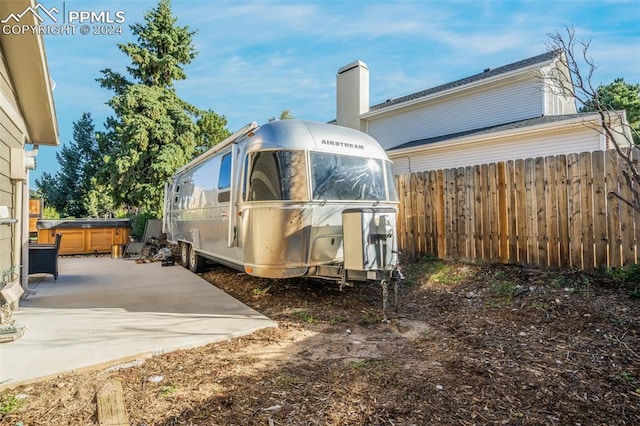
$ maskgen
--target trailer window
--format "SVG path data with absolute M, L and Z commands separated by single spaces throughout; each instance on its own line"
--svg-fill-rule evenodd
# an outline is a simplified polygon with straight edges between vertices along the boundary
M 231 164 L 232 160 L 231 153 L 227 153 L 222 157 L 220 170 L 219 174 L 218 187 L 220 189 L 225 189 L 230 187 L 231 181 Z
M 386 200 L 385 183 L 382 160 L 325 153 L 311 152 L 313 195 L 313 200 Z
M 304 201 L 308 199 L 307 186 L 306 160 L 303 151 L 266 151 L 253 153 L 249 182 L 248 201 L 286 200 Z

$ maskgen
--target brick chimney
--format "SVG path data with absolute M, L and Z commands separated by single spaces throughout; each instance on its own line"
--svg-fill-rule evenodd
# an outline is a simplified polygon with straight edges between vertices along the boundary
M 361 130 L 360 115 L 369 111 L 369 71 L 367 65 L 363 62 L 358 60 L 342 67 L 338 70 L 336 86 L 337 94 L 336 98 L 337 102 L 337 109 L 336 118 L 337 124 L 343 126 Z

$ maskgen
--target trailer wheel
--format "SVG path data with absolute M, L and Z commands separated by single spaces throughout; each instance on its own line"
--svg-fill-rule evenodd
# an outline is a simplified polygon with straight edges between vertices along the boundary
M 189 255 L 189 268 L 193 273 L 199 273 L 203 272 L 205 264 L 205 259 L 199 255 L 197 253 L 193 246 L 190 246 Z
M 189 262 L 190 258 L 189 254 L 190 250 L 190 246 L 188 243 L 182 242 L 180 245 L 181 251 L 180 249 L 181 259 L 182 264 L 185 268 L 189 268 Z

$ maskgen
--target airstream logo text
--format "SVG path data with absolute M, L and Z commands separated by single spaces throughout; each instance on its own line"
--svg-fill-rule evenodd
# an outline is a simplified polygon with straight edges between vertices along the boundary
M 330 146 L 345 147 L 343 148 L 359 149 L 363 150 L 365 149 L 364 145 L 359 144 L 349 143 L 337 141 L 322 139 L 321 144 Z

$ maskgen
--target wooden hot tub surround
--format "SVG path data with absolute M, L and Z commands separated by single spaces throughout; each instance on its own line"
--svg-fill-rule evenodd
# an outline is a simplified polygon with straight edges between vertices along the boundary
M 113 245 L 126 245 L 129 241 L 129 237 L 131 233 L 131 225 L 129 219 L 71 219 L 67 220 L 38 220 L 37 225 L 38 244 L 54 244 L 56 234 L 63 235 L 59 252 L 60 255 L 105 253 L 111 253 Z

